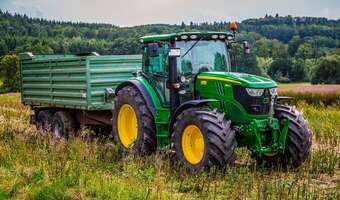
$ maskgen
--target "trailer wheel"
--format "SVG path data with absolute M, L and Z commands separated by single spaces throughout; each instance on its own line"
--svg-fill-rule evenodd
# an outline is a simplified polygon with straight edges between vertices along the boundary
M 115 101 L 113 112 L 113 128 L 114 138 L 120 149 L 126 152 L 136 154 L 149 154 L 155 151 L 157 147 L 156 140 L 156 130 L 153 116 L 150 111 L 147 107 L 146 103 L 142 95 L 138 90 L 131 86 L 127 86 L 118 91 Z
M 173 140 L 175 149 L 177 156 L 184 164 L 190 170 L 200 169 L 214 165 L 221 167 L 225 167 L 226 165 L 231 164 L 236 160 L 236 156 L 235 151 L 237 144 L 235 137 L 235 132 L 231 126 L 231 121 L 224 118 L 224 114 L 219 112 L 218 111 L 200 107 L 201 108 L 190 108 L 182 112 L 176 119 L 173 129 Z
M 69 137 L 70 136 L 74 134 L 75 130 L 75 121 L 73 117 L 70 112 L 64 111 L 58 111 L 53 115 L 52 124 L 52 129 L 53 137 L 57 139 L 65 138 L 68 139 Z
M 312 138 L 311 131 L 308 129 L 306 120 L 303 118 L 302 114 L 292 107 L 278 104 L 275 107 L 275 114 L 274 116 L 280 120 L 284 118 L 288 118 L 290 122 L 288 129 L 288 132 L 286 142 L 286 146 L 285 151 L 283 155 L 279 154 L 272 156 L 264 156 L 258 159 L 258 163 L 261 165 L 270 166 L 281 166 L 285 168 L 289 166 L 294 167 L 294 168 L 298 167 L 306 160 L 309 155 L 312 142 Z
M 39 111 L 37 115 L 36 121 L 36 125 L 37 129 L 42 136 L 46 136 L 48 132 L 52 131 L 51 130 L 51 126 L 52 122 L 53 113 L 52 111 L 44 110 L 43 111 Z

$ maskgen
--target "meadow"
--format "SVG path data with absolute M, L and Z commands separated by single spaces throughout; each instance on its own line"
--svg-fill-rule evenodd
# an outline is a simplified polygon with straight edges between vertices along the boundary
M 43 138 L 38 134 L 34 126 L 29 125 L 29 117 L 31 110 L 20 103 L 20 98 L 16 93 L 7 95 L 0 95 L 0 199 L 39 199 L 43 200 L 56 199 L 187 199 L 340 199 L 340 104 L 334 104 L 330 106 L 314 103 L 296 102 L 297 108 L 304 113 L 305 118 L 309 121 L 309 127 L 313 133 L 313 142 L 311 155 L 305 163 L 298 169 L 266 169 L 256 165 L 246 149 L 238 149 L 238 160 L 236 165 L 224 170 L 214 169 L 198 172 L 187 172 L 176 159 L 172 151 L 167 150 L 142 158 L 122 154 L 113 143 L 111 137 L 93 136 L 92 132 L 85 130 L 81 131 L 77 137 L 72 138 L 68 141 L 56 142 L 49 137 Z

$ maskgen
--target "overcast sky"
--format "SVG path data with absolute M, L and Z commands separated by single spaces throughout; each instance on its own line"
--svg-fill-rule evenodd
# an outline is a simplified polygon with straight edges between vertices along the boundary
M 179 24 L 183 21 L 187 23 L 191 21 L 197 22 L 226 21 L 230 21 L 235 20 L 240 21 L 249 18 L 263 17 L 267 13 L 273 15 L 277 13 L 281 16 L 291 15 L 296 16 L 315 16 L 336 19 L 340 19 L 340 0 L 232 0 L 135 0 L 0 0 L 0 9 L 28 15 L 32 17 L 36 17 L 66 21 L 101 22 L 113 24 L 121 26 L 128 26 L 145 24 L 160 23 Z

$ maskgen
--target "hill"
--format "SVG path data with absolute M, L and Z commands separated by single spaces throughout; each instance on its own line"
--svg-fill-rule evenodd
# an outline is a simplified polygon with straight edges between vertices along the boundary
M 255 74 L 270 77 L 279 82 L 292 82 L 339 83 L 340 79 L 336 77 L 340 70 L 337 66 L 340 62 L 340 20 L 313 17 L 271 16 L 266 15 L 262 18 L 244 20 L 238 24 L 239 28 L 237 36 L 238 41 L 248 40 L 253 48 L 252 54 L 245 56 L 242 52 L 241 44 L 234 45 L 233 52 L 233 71 Z M 35 54 L 72 54 L 82 52 L 96 51 L 100 54 L 134 54 L 141 53 L 140 37 L 145 35 L 187 31 L 227 31 L 228 21 L 205 23 L 196 23 L 192 22 L 188 24 L 182 23 L 177 25 L 161 24 L 153 24 L 128 27 L 121 27 L 110 24 L 86 23 L 78 23 L 32 18 L 25 15 L 13 14 L 0 10 L 0 58 L 8 54 L 17 54 L 21 52 L 29 51 Z M 11 56 L 0 63 L 0 79 L 4 82 L 2 91 L 13 91 L 14 86 L 8 86 L 8 82 L 17 85 L 7 74 L 19 74 L 10 70 L 18 68 L 5 62 L 17 63 Z M 331 67 L 327 67 L 334 62 L 338 64 Z

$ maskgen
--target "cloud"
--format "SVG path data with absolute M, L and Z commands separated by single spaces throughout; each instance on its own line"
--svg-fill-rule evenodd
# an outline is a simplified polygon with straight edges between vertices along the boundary
M 26 14 L 32 17 L 37 18 L 41 18 L 48 17 L 48 16 L 44 14 L 43 10 L 44 9 L 39 6 L 39 0 L 26 1 L 18 0 L 0 0 L 0 8 L 8 11 L 13 13 L 17 13 Z
M 266 14 L 274 15 L 278 13 L 282 15 L 307 16 L 321 16 L 331 18 L 340 18 L 340 0 L 287 0 L 283 1 L 267 0 L 206 0 L 114 0 L 18 0 L 0 0 L 1 9 L 6 9 L 12 12 L 24 13 L 34 17 L 42 17 L 50 19 L 69 21 L 99 22 L 110 23 L 120 25 L 133 25 L 157 23 L 163 23 L 178 24 L 183 21 L 187 23 L 191 21 L 197 22 L 212 21 L 222 21 L 240 20 L 257 17 L 262 17 Z

